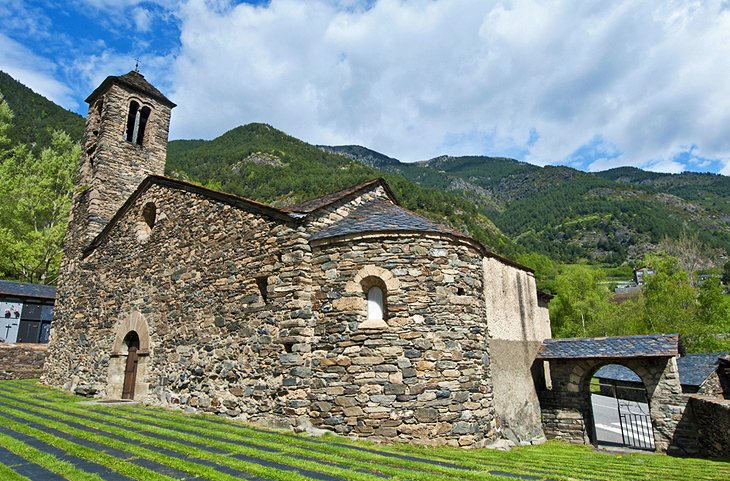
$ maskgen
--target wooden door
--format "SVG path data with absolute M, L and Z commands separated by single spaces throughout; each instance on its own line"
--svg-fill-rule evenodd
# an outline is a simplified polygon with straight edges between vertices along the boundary
M 138 362 L 137 346 L 130 346 L 129 349 L 126 363 L 124 381 L 123 386 L 122 399 L 133 399 L 135 387 Z

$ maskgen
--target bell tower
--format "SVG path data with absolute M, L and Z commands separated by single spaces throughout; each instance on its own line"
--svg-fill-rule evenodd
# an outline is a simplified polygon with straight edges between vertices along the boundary
M 98 235 L 127 199 L 147 176 L 164 174 L 171 109 L 176 106 L 136 70 L 120 76 L 109 76 L 85 100 L 89 104 L 83 148 L 80 160 L 72 214 L 66 241 L 66 257 L 75 256 Z

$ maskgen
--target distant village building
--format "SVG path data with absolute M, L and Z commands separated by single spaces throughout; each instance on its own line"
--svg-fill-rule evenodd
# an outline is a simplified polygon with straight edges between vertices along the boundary
M 637 286 L 643 286 L 646 281 L 646 276 L 655 274 L 656 273 L 654 269 L 647 267 L 643 267 L 638 269 L 634 270 L 634 279 Z
M 284 209 L 280 209 L 163 176 L 170 112 L 175 105 L 135 71 L 116 77 L 108 77 L 90 96 L 85 141 L 62 266 L 55 321 L 43 382 L 79 393 L 106 398 L 126 398 L 214 413 L 282 426 L 314 426 L 342 434 L 466 446 L 482 445 L 504 434 L 523 442 L 543 435 L 539 405 L 531 371 L 536 353 L 551 332 L 545 298 L 539 298 L 531 270 L 496 255 L 470 237 L 403 209 L 384 180 L 377 179 Z
M 47 343 L 50 335 L 56 287 L 52 286 L 0 280 L 0 341 L 8 343 Z

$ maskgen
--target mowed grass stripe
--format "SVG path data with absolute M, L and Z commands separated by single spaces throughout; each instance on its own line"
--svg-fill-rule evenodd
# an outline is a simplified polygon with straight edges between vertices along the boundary
M 104 479 L 97 474 L 90 473 L 78 468 L 70 462 L 60 459 L 56 456 L 40 450 L 14 438 L 6 433 L 0 433 L 0 446 L 6 449 L 28 461 L 29 463 L 36 464 L 59 476 L 60 479 L 66 479 L 74 481 L 104 481 Z
M 98 432 L 96 440 L 108 444 L 112 441 L 123 443 L 122 439 L 146 445 L 159 450 L 173 451 L 191 458 L 198 458 L 224 465 L 252 474 L 282 481 L 312 479 L 296 472 L 288 471 L 282 471 L 249 461 L 223 456 L 217 453 L 211 453 L 176 442 L 159 439 L 141 434 L 130 432 L 126 429 L 108 426 L 103 429 L 99 429 L 98 425 L 89 426 L 90 420 L 85 423 L 78 423 Z M 270 461 L 286 461 L 288 465 L 311 472 L 315 475 L 324 474 L 331 476 L 343 475 L 340 479 L 350 479 L 354 481 L 369 481 L 382 479 L 375 476 L 358 473 L 354 473 L 350 470 L 325 466 L 320 463 L 288 459 L 282 459 L 281 455 L 268 453 L 252 449 L 241 448 L 233 444 L 219 443 L 218 447 L 237 454 L 250 455 L 252 459 L 258 459 L 267 454 Z M 62 431 L 81 437 L 89 436 L 83 430 L 59 423 L 52 423 L 26 410 L 26 416 L 41 424 L 50 425 Z M 54 411 L 34 403 L 35 411 L 40 412 L 45 412 L 49 415 L 71 423 L 78 422 L 80 418 L 58 411 Z M 2 404 L 8 404 L 15 405 L 16 409 L 23 411 L 22 403 L 15 399 L 10 402 L 8 396 L 2 396 Z M 185 440 L 195 443 L 195 436 L 187 436 Z M 120 425 L 133 427 L 133 423 L 124 422 Z M 146 458 L 150 455 L 151 450 L 147 448 L 141 448 L 148 451 Z M 444 478 L 435 479 L 433 481 L 440 481 Z M 424 476 L 420 479 L 429 479 Z
M 77 444 L 39 429 L 28 426 L 24 422 L 15 421 L 1 414 L 0 423 L 12 430 L 21 433 L 34 437 L 59 448 L 78 457 L 99 462 L 115 471 L 128 476 L 134 479 L 154 481 L 175 481 L 175 479 L 167 476 L 161 475 L 151 470 L 137 466 L 116 457 L 100 451 Z
M 18 456 L 13 453 L 0 447 L 0 478 L 4 481 L 33 481 L 29 478 L 18 473 L 9 467 L 9 465 L 13 465 L 9 458 L 11 456 Z M 7 454 L 9 456 L 4 456 Z
M 178 458 L 172 458 L 158 454 L 154 451 L 126 442 L 116 440 L 107 436 L 100 431 L 96 434 L 70 427 L 57 421 L 51 421 L 39 416 L 23 411 L 9 407 L 7 403 L 0 403 L 5 406 L 5 410 L 15 417 L 22 420 L 26 423 L 30 422 L 34 425 L 51 429 L 88 442 L 102 446 L 107 446 L 130 453 L 162 467 L 167 467 L 171 470 L 186 476 L 188 474 L 213 481 L 239 481 L 241 477 L 222 473 L 211 467 Z M 153 480 L 170 481 L 177 480 L 181 476 L 171 477 L 157 472 L 152 469 L 138 465 L 131 465 L 134 471 L 126 474 L 143 481 Z M 15 425 L 12 429 L 41 438 L 44 434 L 53 437 L 62 442 L 72 443 L 59 436 L 55 436 L 40 429 L 24 425 L 16 421 L 12 421 Z M 294 476 L 285 479 L 300 481 L 306 478 L 299 478 Z M 105 465 L 111 467 L 114 461 L 113 457 Z M 144 470 L 146 474 L 140 477 L 138 470 Z M 270 477 L 265 479 L 283 479 L 285 478 Z M 91 449 L 92 453 L 98 453 L 98 450 Z M 247 479 L 263 479 L 251 477 Z M 149 467 L 149 463 L 144 463 Z
M 68 453 L 63 450 L 52 445 L 44 442 L 32 436 L 17 432 L 0 425 L 0 435 L 13 440 L 19 447 L 23 446 L 34 449 L 44 455 L 42 458 L 47 459 L 47 455 L 68 464 L 80 472 L 87 473 L 93 473 L 96 477 L 91 479 L 99 478 L 105 481 L 130 481 L 133 479 L 115 472 L 104 465 L 78 457 Z M 33 457 L 32 461 L 38 463 L 38 456 Z M 9 447 L 1 442 L 0 445 Z M 13 451 L 15 452 L 22 455 L 19 451 Z
M 52 481 L 66 481 L 66 478 L 50 470 L 46 467 L 29 460 L 22 456 L 4 447 L 0 447 L 0 463 L 6 466 L 18 475 L 35 480 Z
M 439 476 L 428 473 L 413 473 L 406 465 L 406 469 L 398 470 L 397 474 L 403 479 L 431 480 L 435 481 L 452 480 L 455 476 L 459 479 L 488 480 L 499 480 L 504 481 L 504 477 L 493 476 L 486 472 L 466 472 L 462 470 L 448 469 L 445 476 Z M 210 441 L 208 445 L 218 447 L 232 452 L 261 458 L 265 456 L 273 460 L 282 459 L 280 454 L 246 448 L 232 443 L 222 443 Z M 161 446 L 183 452 L 191 450 L 188 446 L 162 441 L 154 441 L 147 437 L 138 437 L 124 429 L 109 427 L 106 431 L 150 444 Z M 379 477 L 354 472 L 350 469 L 328 468 L 335 475 L 341 475 L 348 479 L 356 480 L 363 479 L 380 479 Z M 112 414 L 100 413 L 95 413 L 106 418 L 118 425 L 127 427 L 140 428 L 139 423 L 132 421 L 124 421 Z M 193 435 L 188 435 L 169 430 L 149 429 L 149 431 L 173 436 L 187 441 L 194 442 L 199 438 Z M 286 448 L 287 453 L 294 451 L 306 456 L 308 451 L 272 443 L 271 446 Z M 316 462 L 305 462 L 305 467 L 319 467 L 319 471 L 325 471 L 328 467 Z M 64 405 L 65 409 L 86 414 L 90 414 L 89 410 Z M 64 414 L 58 410 L 54 414 L 73 423 L 73 418 L 69 419 L 69 414 Z M 219 463 L 232 465 L 234 461 L 218 458 Z M 303 462 L 286 458 L 286 460 L 290 465 L 296 463 L 301 465 Z M 328 460 L 332 459 L 331 455 L 322 459 Z M 199 452 L 197 457 L 206 457 Z M 368 467 L 367 462 L 360 466 Z M 37 405 L 41 409 L 48 409 Z M 342 462 L 349 462 L 343 458 Z

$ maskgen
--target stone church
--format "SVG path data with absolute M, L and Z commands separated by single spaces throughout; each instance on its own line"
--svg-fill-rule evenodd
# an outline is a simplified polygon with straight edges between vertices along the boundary
M 90 106 L 65 250 L 54 323 L 43 382 L 82 394 L 111 399 L 127 399 L 225 415 L 272 426 L 316 427 L 359 437 L 480 447 L 507 432 L 525 441 L 542 435 L 539 406 L 530 368 L 543 340 L 550 337 L 549 319 L 530 270 L 494 254 L 472 238 L 402 208 L 384 180 L 376 179 L 287 208 L 278 208 L 163 176 L 170 116 L 175 104 L 134 70 L 124 75 L 108 77 L 86 100 Z

